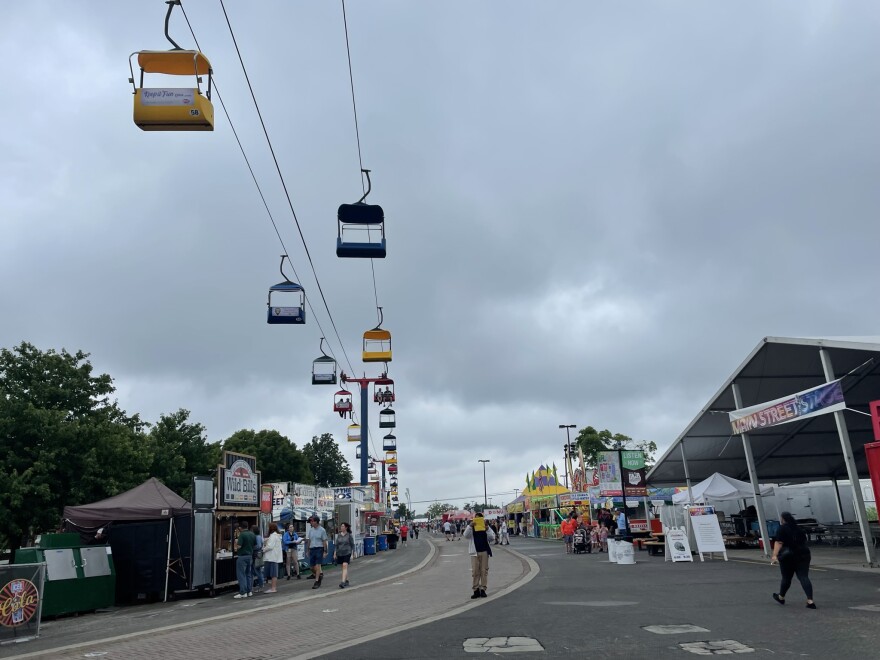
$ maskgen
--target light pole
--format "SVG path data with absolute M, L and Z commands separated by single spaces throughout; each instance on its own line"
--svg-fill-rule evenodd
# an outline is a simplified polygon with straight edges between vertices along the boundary
M 490 462 L 490 459 L 478 459 L 478 463 L 479 462 L 483 464 L 484 488 L 484 509 L 488 506 L 487 498 L 486 477 L 486 463 Z
M 566 434 L 567 440 L 565 448 L 565 472 L 566 488 L 569 488 L 569 473 L 568 469 L 570 452 L 570 428 L 576 428 L 576 425 L 572 424 L 573 425 L 559 425 L 560 429 L 564 428 L 566 430 Z

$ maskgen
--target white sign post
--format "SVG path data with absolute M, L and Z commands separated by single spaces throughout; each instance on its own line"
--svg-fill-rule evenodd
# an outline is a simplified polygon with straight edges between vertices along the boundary
M 684 528 L 678 527 L 667 527 L 665 533 L 665 548 L 664 561 L 680 562 L 685 561 L 693 561 L 690 545 L 687 532 Z

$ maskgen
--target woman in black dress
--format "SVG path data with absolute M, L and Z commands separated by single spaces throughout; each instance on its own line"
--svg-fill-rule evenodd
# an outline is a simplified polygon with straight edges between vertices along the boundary
M 778 562 L 782 576 L 780 589 L 778 593 L 773 593 L 773 599 L 781 605 L 785 605 L 785 596 L 792 583 L 792 578 L 796 575 L 807 597 L 806 607 L 810 609 L 816 609 L 816 605 L 813 600 L 813 591 L 812 584 L 809 578 L 809 568 L 811 560 L 811 554 L 807 544 L 807 537 L 804 531 L 800 529 L 794 517 L 788 511 L 780 514 L 781 524 L 775 536 L 771 564 Z

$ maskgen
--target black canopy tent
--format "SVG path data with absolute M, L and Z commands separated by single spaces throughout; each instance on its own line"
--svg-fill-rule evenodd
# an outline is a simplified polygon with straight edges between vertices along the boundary
M 864 445 L 874 441 L 868 402 L 880 398 L 880 337 L 793 338 L 764 337 L 670 446 L 647 475 L 649 485 L 660 486 L 700 481 L 717 472 L 739 479 L 767 482 L 792 483 L 820 480 L 854 479 L 854 501 L 862 503 L 858 480 L 868 476 Z M 791 395 L 841 377 L 847 410 L 839 413 L 827 414 L 749 431 L 747 441 L 733 434 L 727 412 Z M 863 532 L 868 562 L 874 562 L 870 535 Z M 751 448 L 755 470 L 750 471 L 747 445 Z M 867 520 L 862 506 L 858 521 L 867 528 Z M 734 385 L 739 389 L 739 406 L 734 399 Z M 845 447 L 851 447 L 850 461 L 846 455 Z
M 151 478 L 139 486 L 101 501 L 86 505 L 65 507 L 63 514 L 65 528 L 79 533 L 85 542 L 96 542 L 96 534 L 101 529 L 111 548 L 117 573 L 117 599 L 128 600 L 141 594 L 158 593 L 167 599 L 170 580 L 178 576 L 171 567 L 188 565 L 185 556 L 192 551 L 189 535 L 176 533 L 175 520 L 191 519 L 191 505 L 155 478 Z

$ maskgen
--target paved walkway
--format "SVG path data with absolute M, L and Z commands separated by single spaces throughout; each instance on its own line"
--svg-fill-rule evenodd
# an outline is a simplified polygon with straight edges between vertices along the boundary
M 465 542 L 449 542 L 424 536 L 419 541 L 399 552 L 419 553 L 424 561 L 409 573 L 384 578 L 373 583 L 342 590 L 337 588 L 332 575 L 325 579 L 323 588 L 307 594 L 284 598 L 283 592 L 271 603 L 168 626 L 159 626 L 66 648 L 59 647 L 12 657 L 48 657 L 61 659 L 89 657 L 123 660 L 161 657 L 166 660 L 205 658 L 220 660 L 307 658 L 343 648 L 488 603 L 515 588 L 533 569 L 534 563 L 503 549 L 495 553 L 489 575 L 490 598 L 470 601 L 470 562 Z M 352 577 L 358 576 L 356 564 Z

